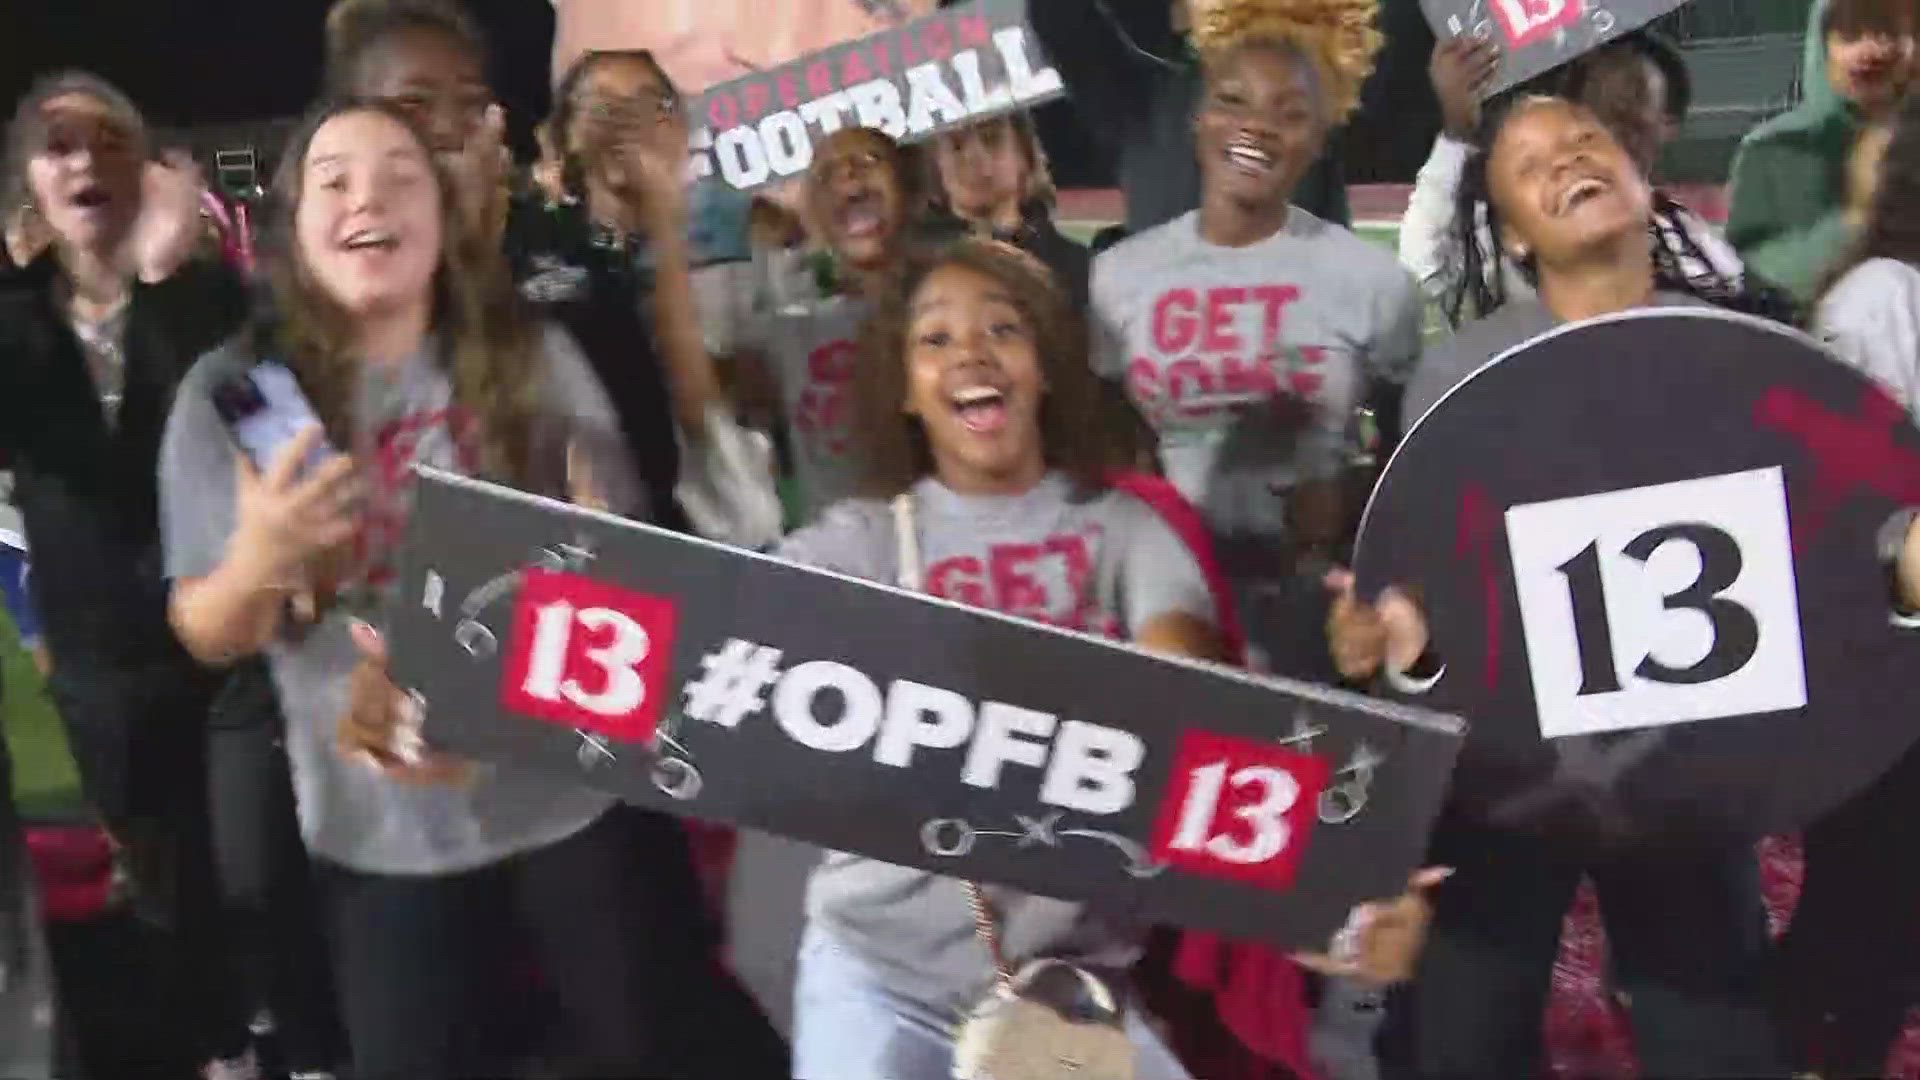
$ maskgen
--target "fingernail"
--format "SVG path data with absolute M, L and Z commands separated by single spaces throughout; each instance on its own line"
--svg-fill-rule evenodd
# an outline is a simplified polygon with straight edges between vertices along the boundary
M 368 750 L 360 750 L 353 755 L 353 759 L 362 766 L 373 772 L 381 773 L 385 771 L 383 766 L 378 757 Z

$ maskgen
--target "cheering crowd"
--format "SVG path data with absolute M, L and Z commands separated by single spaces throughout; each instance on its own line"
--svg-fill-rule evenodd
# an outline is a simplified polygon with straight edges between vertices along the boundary
M 1906 829 L 1920 805 L 1920 754 L 1805 833 L 1801 905 L 1783 937 L 1769 938 L 1753 845 L 1680 840 L 1608 845 L 1443 810 L 1423 870 L 1310 955 L 1131 924 L 1100 910 L 838 853 L 808 853 L 805 888 L 753 898 L 798 920 L 790 1040 L 728 966 L 705 833 L 584 788 L 436 752 L 388 674 L 381 630 L 416 464 L 451 470 L 832 570 L 1172 653 L 1417 701 L 1446 668 L 1414 582 L 1364 599 L 1345 567 L 1366 491 L 1403 430 L 1487 361 L 1563 323 L 1646 307 L 1720 306 L 1807 329 L 1920 413 L 1920 99 L 1909 98 L 1920 9 L 1914 0 L 1825 0 L 1814 8 L 1800 106 L 1747 135 L 1735 164 L 1725 233 L 1657 186 L 1654 165 L 1690 110 L 1687 63 L 1657 32 L 1632 32 L 1522 86 L 1487 96 L 1499 52 L 1477 38 L 1442 40 L 1430 67 L 1445 126 L 1417 179 L 1396 253 L 1353 234 L 1330 137 L 1354 110 L 1380 44 L 1371 0 L 1172 0 L 1188 58 L 1140 51 L 1096 0 L 1037 0 L 1029 17 L 1076 104 L 1120 160 L 1128 220 L 1089 251 L 1056 229 L 1046 158 L 1029 117 L 1009 114 L 908 146 L 870 127 L 831 133 L 794 191 L 751 204 L 749 259 L 710 262 L 692 240 L 685 101 L 649 51 L 589 52 L 558 76 L 539 161 L 522 170 L 506 151 L 482 38 L 455 0 L 339 0 L 327 20 L 326 87 L 283 151 L 248 268 L 210 243 L 198 166 L 152 145 L 137 104 L 93 74 L 49 73 L 14 107 L 0 178 L 9 215 L 0 272 L 0 434 L 33 559 L 31 589 L 56 701 L 89 797 L 153 932 L 182 1056 L 170 1063 L 56 1018 L 61 1077 L 263 1076 L 264 1010 L 281 1073 L 394 1080 L 520 1075 L 932 1080 L 950 1075 L 1236 1079 L 1535 1077 L 1562 918 L 1583 879 L 1595 888 L 1612 953 L 1607 974 L 1645 1076 L 1878 1076 L 1920 989 L 1920 871 Z M 1036 959 L 1066 960 L 1121 1006 L 1085 1075 L 1039 1051 L 1046 1029 L 966 1022 L 984 999 Z M 0 797 L 0 1036 L 44 961 L 19 836 Z M 238 444 L 221 398 L 265 361 L 288 367 L 319 421 L 257 458 Z M 1882 545 L 1895 616 L 1920 612 L 1920 535 L 1904 515 Z

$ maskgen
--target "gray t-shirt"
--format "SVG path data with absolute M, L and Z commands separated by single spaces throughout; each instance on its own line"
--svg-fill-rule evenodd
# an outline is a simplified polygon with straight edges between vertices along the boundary
M 1420 359 L 1403 399 L 1403 415 L 1407 431 L 1452 389 L 1496 357 L 1559 326 L 1562 322 L 1536 297 L 1514 298 L 1487 316 L 1459 326 L 1455 333 L 1427 350 Z M 1708 306 L 1706 302 L 1683 293 L 1656 293 L 1647 307 Z
M 740 344 L 763 357 L 769 374 L 777 385 L 799 490 L 800 521 L 809 522 L 828 506 L 857 492 L 860 478 L 853 435 L 853 376 L 860 357 L 859 331 L 871 307 L 865 300 L 844 295 L 791 304 L 753 317 Z
M 1080 630 L 1128 638 L 1157 616 L 1180 612 L 1213 622 L 1216 607 L 1193 554 L 1149 505 L 1114 490 L 1076 499 L 1068 480 L 1054 473 L 1029 492 L 1015 496 L 965 496 L 927 478 L 912 489 L 925 590 L 945 598 Z M 977 937 L 961 881 L 848 854 L 830 853 L 811 876 L 807 899 L 808 917 L 830 929 L 836 939 L 887 974 L 892 985 L 926 1003 L 958 1009 L 975 1000 L 994 977 L 989 957 Z M 1000 917 L 1005 950 L 1011 963 L 1048 955 L 1121 968 L 1133 960 L 1138 941 L 1136 929 L 1104 920 L 1083 905 L 993 887 L 986 891 Z M 790 535 L 777 554 L 789 560 L 872 580 L 894 582 L 900 579 L 894 519 L 888 503 L 853 499 L 830 508 L 817 523 Z
M 1920 269 L 1904 261 L 1875 257 L 1851 269 L 1820 301 L 1814 322 L 1815 333 L 1845 360 L 1880 382 L 1909 410 L 1916 423 L 1920 423 Z
M 347 703 L 349 676 L 357 660 L 345 613 L 337 609 L 304 634 L 273 643 L 267 650 L 286 716 L 286 740 L 303 834 L 310 850 L 329 861 L 366 873 L 420 875 L 464 872 L 563 839 L 596 820 L 613 804 L 607 796 L 502 767 L 487 768 L 468 786 L 398 784 L 341 755 L 335 747 L 336 721 Z M 451 384 L 429 348 L 395 366 L 366 369 L 355 405 L 356 448 L 368 494 L 349 584 L 377 598 L 392 584 L 393 564 L 410 504 L 410 467 L 416 463 L 471 473 L 474 419 L 452 401 Z M 218 567 L 235 526 L 234 443 L 212 404 L 211 389 L 223 379 L 245 371 L 255 358 L 236 341 L 200 359 L 181 385 L 161 448 L 162 531 L 169 579 L 203 577 Z M 565 443 L 574 439 L 590 449 L 593 483 L 618 509 L 633 510 L 640 497 L 612 406 L 577 347 L 564 332 L 551 326 L 544 331 L 536 426 L 536 472 L 551 479 L 532 486 L 563 496 Z
M 1130 398 L 1159 435 L 1160 460 L 1167 476 L 1201 511 L 1214 533 L 1277 537 L 1285 531 L 1284 493 L 1301 481 L 1333 476 L 1346 460 L 1352 416 L 1371 378 L 1402 383 L 1419 353 L 1424 311 L 1417 286 L 1391 253 L 1296 207 L 1275 236 L 1238 249 L 1212 244 L 1199 235 L 1197 210 L 1128 240 L 1095 259 L 1091 283 L 1095 371 L 1123 382 Z

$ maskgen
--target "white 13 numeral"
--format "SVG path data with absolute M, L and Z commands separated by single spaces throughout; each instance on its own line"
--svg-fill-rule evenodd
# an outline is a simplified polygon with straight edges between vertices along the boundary
M 539 607 L 523 691 L 535 699 L 554 703 L 565 702 L 602 716 L 620 716 L 631 712 L 644 702 L 647 691 L 637 667 L 650 652 L 650 638 L 644 628 L 622 612 L 606 608 L 590 608 L 580 612 L 562 600 Z M 605 647 L 587 649 L 584 658 L 598 666 L 606 675 L 604 688 L 591 694 L 583 689 L 578 681 L 565 675 L 576 623 L 591 632 L 612 630 L 612 639 Z
M 1264 863 L 1279 854 L 1288 844 L 1290 830 L 1283 816 L 1297 803 L 1301 786 L 1289 771 L 1267 766 L 1251 765 L 1237 770 L 1228 781 L 1226 760 L 1193 769 L 1177 829 L 1169 845 L 1176 851 L 1204 851 L 1222 861 L 1242 865 Z M 1227 832 L 1212 833 L 1223 787 L 1230 783 L 1234 789 L 1257 784 L 1262 794 L 1258 801 L 1235 809 L 1234 814 L 1252 830 L 1252 839 L 1244 844 Z
M 1568 0 L 1496 0 L 1505 11 L 1510 25 L 1520 29 L 1526 29 L 1549 24 L 1561 16 Z

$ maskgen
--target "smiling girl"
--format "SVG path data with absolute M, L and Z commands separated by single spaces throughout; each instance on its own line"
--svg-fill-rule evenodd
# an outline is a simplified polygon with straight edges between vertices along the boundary
M 283 164 L 269 265 L 275 316 L 195 366 L 175 405 L 160 462 L 172 622 L 186 648 L 210 665 L 265 652 L 280 690 L 303 836 L 316 859 L 356 1074 L 371 1079 L 503 1075 L 484 1005 L 524 946 L 558 1000 L 571 1037 L 563 1048 L 585 1075 L 775 1076 L 749 1010 L 718 983 L 684 835 L 672 820 L 622 809 L 606 796 L 503 768 L 484 769 L 431 757 L 409 766 L 386 739 L 399 705 L 375 633 L 332 606 L 310 622 L 292 618 L 289 597 L 300 591 L 384 600 L 409 506 L 409 469 L 426 464 L 644 516 L 651 493 L 632 476 L 613 407 L 566 334 L 531 321 L 515 302 L 500 256 L 457 241 L 463 226 L 451 182 L 406 114 L 383 103 L 351 102 L 320 110 L 292 140 Z M 259 468 L 239 455 L 212 402 L 215 389 L 265 359 L 290 366 L 326 428 L 306 430 Z
M 925 589 L 934 595 L 1072 629 L 1119 638 L 1168 654 L 1219 660 L 1227 655 L 1213 596 L 1192 551 L 1149 505 L 1108 485 L 1109 470 L 1122 465 L 1097 427 L 1099 388 L 1081 362 L 1084 330 L 1061 290 L 1037 261 L 1006 244 L 971 239 L 911 266 L 867 329 L 867 359 L 856 380 L 857 417 L 870 496 L 840 503 L 781 547 L 783 558 L 860 577 Z M 810 1080 L 884 1076 L 898 1080 L 933 1080 L 951 1075 L 956 1025 L 994 984 L 996 953 L 1010 971 L 1040 957 L 1067 960 L 1119 988 L 1141 944 L 1138 930 L 1077 904 L 962 882 L 853 855 L 829 854 L 810 881 L 796 995 L 795 1076 Z M 1390 980 L 1418 942 L 1386 930 L 1419 925 L 1418 901 L 1385 921 L 1361 949 L 1363 967 Z M 1129 1003 L 1124 1026 L 1141 1080 L 1187 1076 Z M 1055 566 L 1038 565 L 1019 589 L 1006 589 L 970 570 L 1017 551 L 1060 552 Z
M 1092 284 L 1096 371 L 1122 387 L 1158 435 L 1158 456 L 1166 475 L 1202 513 L 1219 549 L 1258 663 L 1315 675 L 1323 650 L 1313 615 L 1302 617 L 1285 598 L 1302 592 L 1291 574 L 1299 555 L 1327 551 L 1345 532 L 1350 514 L 1342 493 L 1354 414 L 1373 382 L 1399 383 L 1418 354 L 1424 309 L 1412 280 L 1389 254 L 1291 203 L 1298 181 L 1321 152 L 1329 130 L 1351 111 L 1379 40 L 1370 27 L 1372 4 L 1301 5 L 1300 13 L 1270 4 L 1218 3 L 1198 14 L 1194 34 L 1205 55 L 1206 87 L 1193 121 L 1202 180 L 1201 208 L 1117 246 L 1096 259 Z
M 1564 916 L 1583 877 L 1594 882 L 1611 952 L 1613 985 L 1628 1002 L 1640 1065 L 1646 1075 L 1676 1077 L 1781 1075 L 1784 1071 L 1761 987 L 1765 924 L 1752 845 L 1680 842 L 1596 844 L 1578 811 L 1495 827 L 1448 807 L 1436 829 L 1429 856 L 1459 870 L 1437 893 L 1433 940 L 1396 1019 L 1411 1022 L 1410 1073 L 1432 1077 L 1537 1076 L 1542 1063 L 1541 1021 Z M 1584 105 L 1557 97 L 1525 96 L 1489 113 L 1465 178 L 1483 196 L 1497 257 L 1524 269 L 1538 295 L 1514 299 L 1428 350 L 1408 387 L 1408 416 L 1418 416 L 1492 359 L 1566 322 L 1648 307 L 1705 305 L 1655 270 L 1652 193 L 1642 170 L 1600 117 Z M 1362 627 L 1423 622 L 1407 593 L 1395 589 L 1378 610 L 1353 598 L 1351 578 L 1342 577 L 1333 620 L 1342 673 L 1362 678 L 1384 667 L 1402 691 L 1417 689 L 1416 657 L 1344 648 Z M 1480 227 L 1468 218 L 1458 225 L 1469 239 Z

